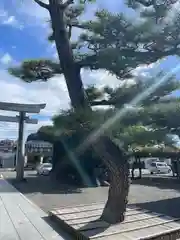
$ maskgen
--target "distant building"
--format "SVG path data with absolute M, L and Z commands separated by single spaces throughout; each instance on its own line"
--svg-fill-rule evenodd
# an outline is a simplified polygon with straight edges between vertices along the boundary
M 16 141 L 8 139 L 4 139 L 6 140 L 1 140 L 0 143 L 0 152 L 12 152 L 14 149 L 17 143 L 16 142 Z
M 30 134 L 27 138 L 27 139 L 25 143 L 25 161 L 27 166 L 28 166 L 39 163 L 45 162 L 48 160 L 52 159 L 53 151 L 53 144 L 52 144 L 46 139 L 42 138 L 38 133 L 33 133 L 35 134 Z

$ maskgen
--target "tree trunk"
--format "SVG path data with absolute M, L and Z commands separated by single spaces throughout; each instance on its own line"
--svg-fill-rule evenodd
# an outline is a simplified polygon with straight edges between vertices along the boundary
M 111 187 L 110 185 L 108 200 L 106 204 L 101 218 L 110 223 L 116 223 L 124 220 L 124 214 L 126 207 L 128 191 L 129 187 L 128 176 L 128 165 L 127 160 L 125 156 L 123 156 L 123 151 L 121 151 L 113 144 L 111 140 L 105 137 L 100 137 L 97 142 L 92 144 L 93 148 L 96 152 L 102 159 L 111 174 Z M 52 26 L 55 39 L 56 46 L 62 70 L 64 74 L 69 94 L 73 108 L 77 110 L 82 109 L 91 113 L 92 111 L 90 106 L 87 100 L 83 86 L 82 80 L 80 74 L 80 69 L 74 61 L 73 54 L 66 28 L 64 21 L 64 11 L 59 4 L 58 5 L 59 0 L 49 0 L 50 8 L 50 15 L 52 22 Z
M 86 97 L 80 73 L 80 67 L 75 63 L 71 46 L 68 36 L 65 23 L 64 22 L 64 11 L 61 7 L 59 3 L 58 5 L 59 0 L 49 0 L 50 8 L 50 15 L 52 22 L 52 26 L 57 50 L 61 66 L 66 82 L 69 94 L 70 100 L 71 98 L 71 103 L 74 109 L 81 109 L 90 108 Z
M 117 168 L 114 168 L 114 176 L 112 176 L 110 184 L 109 191 L 108 199 L 107 201 L 101 217 L 101 219 L 102 219 L 107 222 L 113 224 L 115 224 L 119 222 L 123 222 L 125 218 L 126 207 L 127 203 L 127 199 L 129 188 L 129 181 L 127 173 L 123 172 L 123 168 L 120 172 Z
M 124 221 L 124 215 L 126 210 L 126 206 L 128 201 L 127 199 L 129 190 L 129 168 L 128 157 L 125 153 L 125 151 L 117 146 L 107 137 L 100 137 L 96 143 L 94 144 L 94 148 L 97 153 L 101 158 L 104 163 L 107 167 L 110 173 L 110 185 L 109 190 L 108 199 L 102 214 L 101 219 L 110 223 L 113 224 Z

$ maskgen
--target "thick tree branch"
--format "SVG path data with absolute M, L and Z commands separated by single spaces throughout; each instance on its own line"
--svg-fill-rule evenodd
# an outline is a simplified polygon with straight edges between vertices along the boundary
M 47 9 L 48 11 L 49 9 L 49 5 L 39 0 L 34 0 L 35 4 L 36 3 L 43 8 Z
M 158 50 L 142 52 L 144 51 L 134 51 L 130 49 L 123 49 L 119 51 L 119 55 L 127 57 L 136 57 L 142 59 L 147 57 L 148 55 L 148 60 L 150 61 L 146 61 L 146 63 L 150 63 L 153 61 L 155 61 L 164 57 L 172 55 L 180 55 L 180 49 L 175 47 L 171 49 L 166 51 L 160 51 Z M 100 50 L 98 56 L 97 54 L 86 56 L 79 61 L 78 63 L 81 68 L 86 67 L 92 67 L 95 69 L 99 62 L 98 59 L 101 54 L 101 52 Z M 103 51 L 106 51 L 106 49 L 101 51 L 103 55 Z

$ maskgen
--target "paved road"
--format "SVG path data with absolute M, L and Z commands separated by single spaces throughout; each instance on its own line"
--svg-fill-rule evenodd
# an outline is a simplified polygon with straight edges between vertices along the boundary
M 50 181 L 48 177 L 37 177 L 34 172 L 30 171 L 26 171 L 27 182 L 21 183 L 17 183 L 11 180 L 15 176 L 15 172 L 3 172 L 4 176 L 8 178 L 15 186 L 18 189 L 39 206 L 44 210 L 47 211 L 64 206 L 69 206 L 81 204 L 90 204 L 93 202 L 105 202 L 107 197 L 108 191 L 107 187 L 77 189 L 66 185 L 55 184 Z M 138 205 L 146 209 L 176 217 L 180 217 L 180 210 L 179 206 L 180 202 L 180 184 L 168 183 L 159 183 L 148 181 L 148 185 L 144 185 L 143 183 L 138 183 L 137 185 L 135 181 L 130 188 L 129 199 L 129 203 Z

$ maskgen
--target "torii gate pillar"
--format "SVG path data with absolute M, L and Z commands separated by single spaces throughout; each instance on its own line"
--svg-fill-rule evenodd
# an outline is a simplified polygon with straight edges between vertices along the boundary
M 23 149 L 23 140 L 24 130 L 24 126 L 25 114 L 26 116 L 25 112 L 20 112 L 19 115 L 19 121 L 18 138 L 17 153 L 16 157 L 17 161 L 16 162 L 16 170 L 17 174 L 16 176 L 17 180 L 21 181 L 22 180 L 24 179 L 24 166 Z

